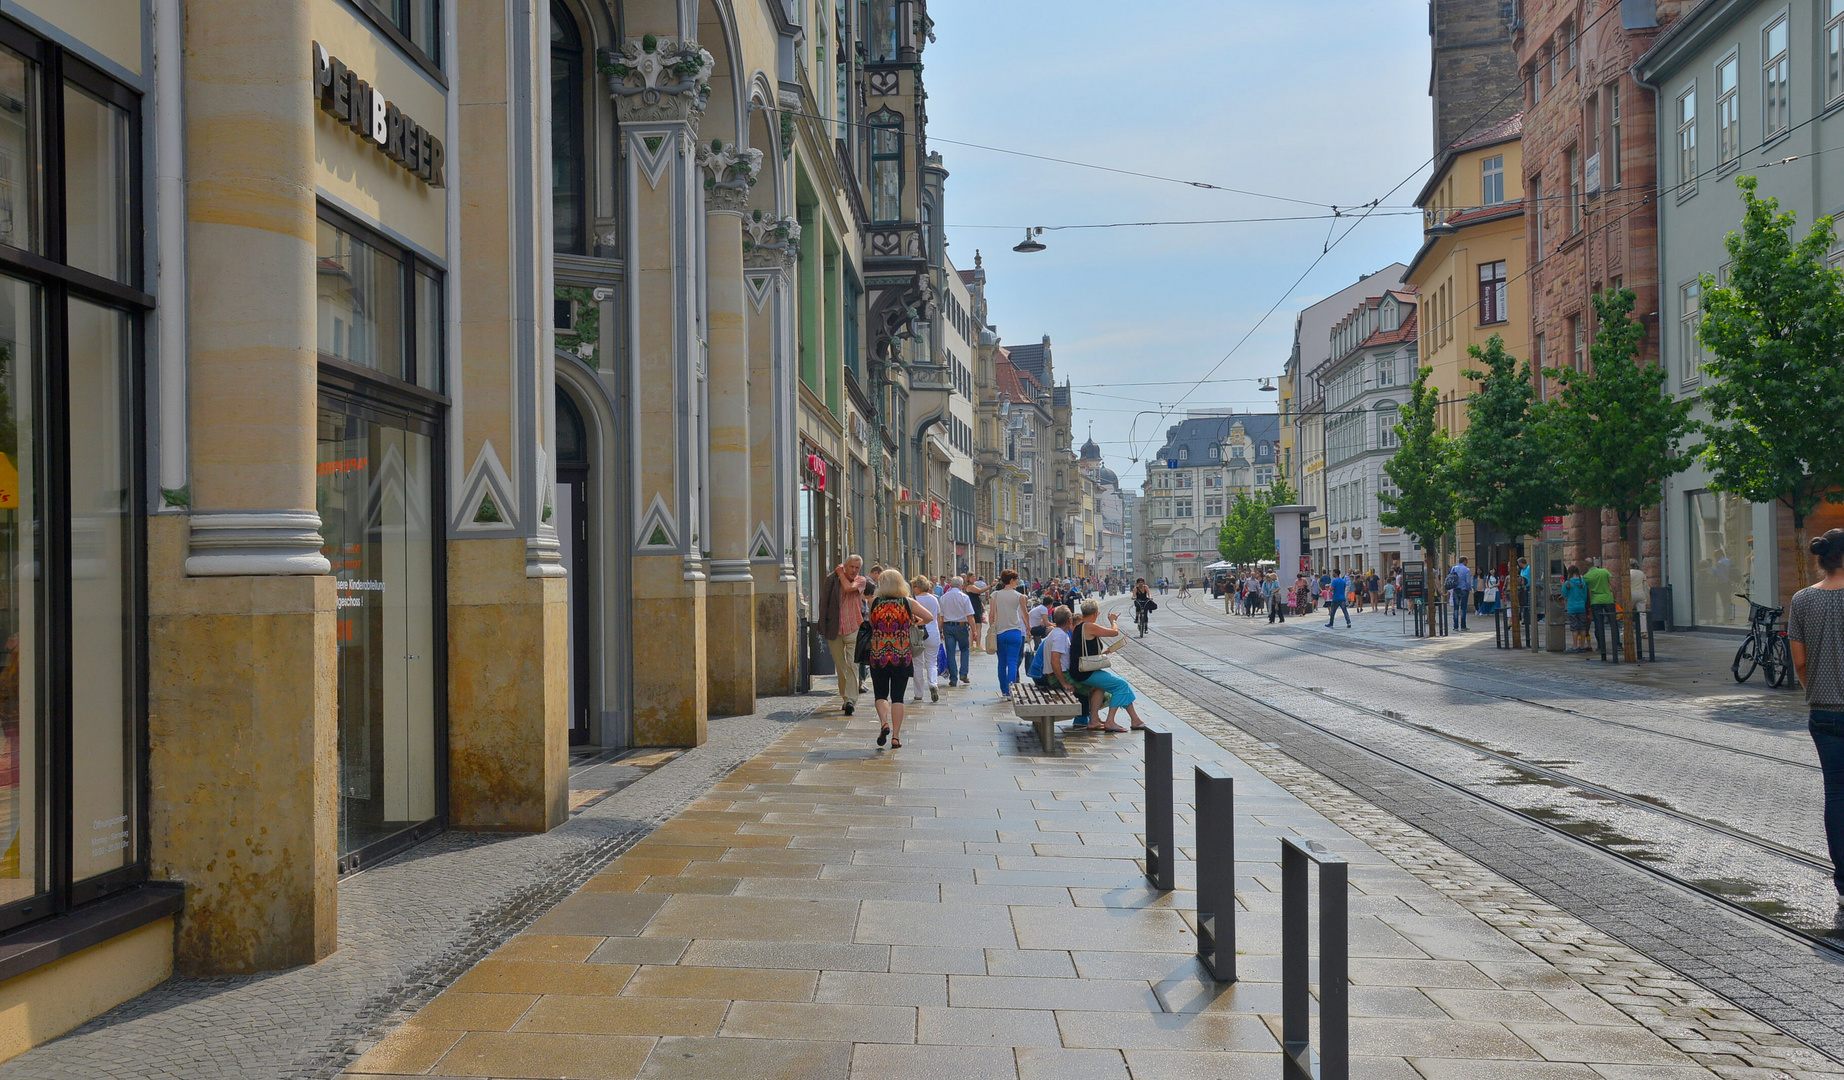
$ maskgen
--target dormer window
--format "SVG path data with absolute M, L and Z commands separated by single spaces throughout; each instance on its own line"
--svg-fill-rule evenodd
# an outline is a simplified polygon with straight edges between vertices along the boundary
M 1219 447 L 1213 445 L 1211 448 L 1211 456 L 1212 460 L 1217 460 L 1220 455 L 1220 451 Z
M 1188 447 L 1181 447 L 1179 450 L 1179 461 L 1188 461 Z

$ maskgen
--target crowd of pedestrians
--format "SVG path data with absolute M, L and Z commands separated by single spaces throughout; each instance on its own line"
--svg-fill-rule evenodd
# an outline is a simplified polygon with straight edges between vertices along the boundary
M 1099 660 L 1111 638 L 1121 637 L 1116 614 L 1102 621 L 1095 595 L 1129 591 L 1125 581 L 1111 577 L 1024 581 L 1016 571 L 1006 569 L 992 584 L 971 574 L 918 575 L 906 581 L 899 570 L 872 565 L 867 574 L 861 556 L 850 555 L 821 582 L 816 619 L 837 673 L 841 712 L 851 717 L 868 685 L 880 723 L 877 745 L 901 748 L 906 706 L 922 702 L 939 703 L 944 679 L 948 690 L 971 686 L 971 654 L 977 649 L 996 656 L 998 691 L 1007 698 L 1022 678 L 1043 689 L 1067 691 L 1079 697 L 1083 710 L 1072 731 L 1122 732 L 1142 729 L 1131 686 Z M 1136 596 L 1148 595 L 1151 587 L 1141 578 L 1133 591 Z M 1115 723 L 1123 709 L 1131 726 Z M 1092 720 L 1105 706 L 1106 720 Z

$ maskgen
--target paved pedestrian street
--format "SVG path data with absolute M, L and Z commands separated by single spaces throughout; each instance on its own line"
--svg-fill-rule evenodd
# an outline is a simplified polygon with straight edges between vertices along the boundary
M 1181 860 L 1174 893 L 1154 892 L 1141 872 L 1145 814 L 1140 735 L 1070 735 L 1067 758 L 1046 757 L 995 692 L 992 660 L 977 655 L 973 688 L 943 689 L 941 704 L 912 706 L 902 750 L 879 750 L 870 708 L 846 719 L 829 702 L 719 781 L 465 972 L 351 1063 L 345 1075 L 618 1078 L 799 1077 L 803 1080 L 1274 1077 L 1280 1071 L 1279 838 L 1312 838 L 1350 861 L 1350 1008 L 1354 1077 L 1533 1080 L 1756 1080 L 1844 1075 L 1832 1060 L 1526 892 L 1253 737 L 1218 723 L 1193 728 L 1185 699 L 1126 664 L 1150 722 L 1174 730 L 1178 846 L 1192 856 L 1191 773 L 1197 762 L 1216 762 L 1236 778 L 1238 983 L 1218 987 L 1195 961 L 1194 867 Z

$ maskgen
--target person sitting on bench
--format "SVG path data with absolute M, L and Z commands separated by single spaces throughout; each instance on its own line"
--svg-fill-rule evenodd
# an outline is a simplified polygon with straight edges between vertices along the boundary
M 1041 647 L 1043 675 L 1035 681 L 1042 690 L 1067 692 L 1080 701 L 1082 712 L 1072 723 L 1072 730 L 1087 731 L 1091 718 L 1090 695 L 1078 688 L 1072 660 L 1070 631 L 1073 616 L 1068 606 L 1058 605 L 1051 614 L 1053 627 Z

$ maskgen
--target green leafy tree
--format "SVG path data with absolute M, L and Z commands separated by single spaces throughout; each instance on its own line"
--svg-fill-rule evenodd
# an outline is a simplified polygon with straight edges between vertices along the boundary
M 1617 565 L 1612 576 L 1616 595 L 1632 611 L 1629 566 L 1629 532 L 1644 510 L 1661 502 L 1664 482 L 1691 462 L 1678 446 L 1696 428 L 1689 415 L 1692 403 L 1665 392 L 1666 370 L 1660 365 L 1636 361 L 1646 332 L 1643 324 L 1630 318 L 1635 296 L 1631 289 L 1608 290 L 1592 298 L 1600 325 L 1590 351 L 1592 370 L 1552 369 L 1563 390 L 1549 408 L 1558 462 L 1577 503 L 1588 508 L 1613 511 L 1618 525 Z M 1634 634 L 1625 635 L 1626 660 L 1636 659 Z
M 1410 390 L 1410 399 L 1397 424 L 1398 448 L 1383 468 L 1397 489 L 1395 494 L 1378 493 L 1378 501 L 1387 509 L 1378 516 L 1382 525 L 1404 529 L 1428 552 L 1427 580 L 1430 589 L 1438 588 L 1440 543 L 1453 529 L 1458 519 L 1458 503 L 1454 480 L 1455 457 L 1453 440 L 1437 421 L 1438 390 L 1428 385 L 1432 367 L 1420 367 Z M 1430 604 L 1428 617 L 1432 628 L 1435 610 Z
M 1251 495 L 1244 493 L 1237 495 L 1219 529 L 1217 547 L 1220 557 L 1226 561 L 1245 564 L 1275 559 L 1278 552 L 1272 516 L 1267 509 L 1272 506 L 1291 505 L 1297 498 L 1297 493 L 1282 477 L 1267 491 Z
M 1791 238 L 1795 215 L 1777 213 L 1778 200 L 1757 198 L 1755 176 L 1739 177 L 1745 209 L 1742 232 L 1729 234 L 1725 243 L 1732 262 L 1725 287 L 1706 274 L 1701 278 L 1703 320 L 1699 338 L 1710 353 L 1701 370 L 1711 377 L 1701 395 L 1712 421 L 1700 426 L 1705 440 L 1699 452 L 1712 474 L 1711 486 L 1757 503 L 1783 503 L 1792 513 L 1796 547 L 1784 565 L 1807 567 L 1806 520 L 1822 501 L 1844 501 L 1844 441 L 1837 437 L 1844 402 L 1844 272 L 1826 267 L 1825 258 L 1835 242 L 1833 219 L 1822 216 L 1796 245 Z
M 1480 385 L 1467 399 L 1468 427 L 1456 441 L 1455 479 L 1461 517 L 1497 526 L 1512 538 L 1541 533 L 1544 518 L 1567 510 L 1571 494 L 1558 466 L 1545 406 L 1538 398 L 1529 361 L 1519 363 L 1505 348 L 1501 335 L 1494 335 L 1483 345 L 1469 345 L 1468 352 L 1485 370 L 1467 370 L 1463 374 Z M 1514 648 L 1521 646 L 1517 583 L 1514 579 L 1504 590 L 1510 614 Z

